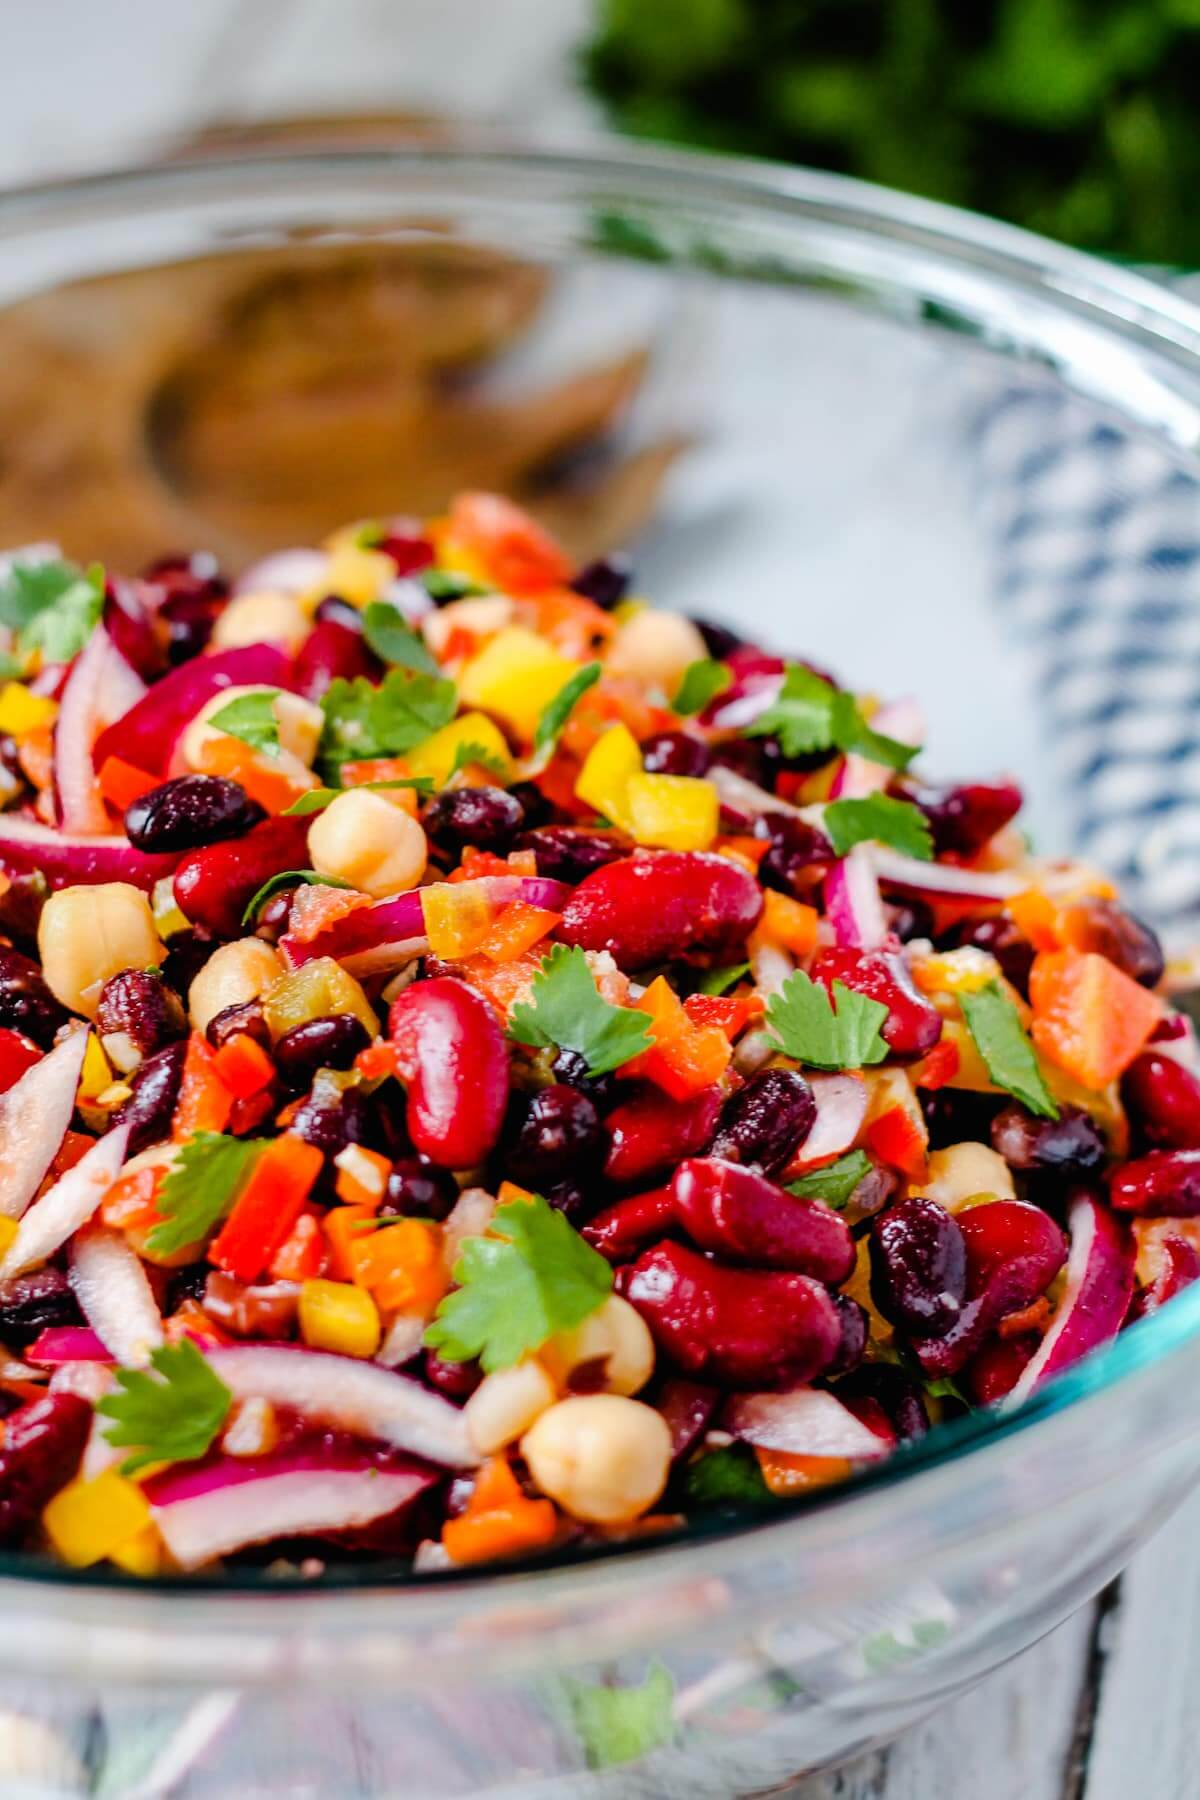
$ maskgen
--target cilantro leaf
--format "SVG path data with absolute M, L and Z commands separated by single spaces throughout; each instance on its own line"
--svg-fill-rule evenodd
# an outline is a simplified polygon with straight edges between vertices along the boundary
M 230 1209 L 264 1146 L 259 1140 L 237 1138 L 220 1133 L 200 1131 L 184 1144 L 158 1190 L 155 1207 L 160 1219 L 147 1238 L 147 1248 L 166 1256 L 202 1240 Z
M 675 1735 L 673 1708 L 675 1688 L 671 1673 L 659 1662 L 654 1662 L 640 1686 L 617 1686 L 586 1684 L 567 1677 L 564 1689 L 571 1719 L 584 1750 L 589 1768 L 598 1769 L 630 1762 L 671 1741 Z
M 840 691 L 834 694 L 832 725 L 834 744 L 845 753 L 856 753 L 871 761 L 899 771 L 907 768 L 917 754 L 919 747 L 906 744 L 873 730 L 863 716 L 853 695 Z
M 880 1036 L 880 1028 L 887 1015 L 887 1006 L 854 991 L 835 979 L 832 1002 L 824 987 L 797 969 L 767 1004 L 766 1020 L 776 1047 L 795 1060 L 826 1070 L 856 1069 L 884 1060 L 888 1048 Z
M 368 646 L 385 662 L 436 677 L 439 673 L 439 666 L 419 634 L 413 631 L 397 608 L 383 601 L 371 601 L 363 613 L 363 635 Z
M 991 1078 L 997 1086 L 1012 1094 L 1033 1113 L 1051 1119 L 1059 1118 L 1059 1110 L 1043 1079 L 1033 1047 L 1023 1028 L 1015 1006 L 998 982 L 994 980 L 976 993 L 962 992 L 958 997 L 965 1022 Z
M 209 717 L 209 723 L 226 733 L 271 756 L 277 756 L 280 751 L 279 723 L 274 708 L 279 689 L 240 695 Z
M 544 959 L 530 990 L 530 999 L 513 1006 L 507 1034 L 512 1040 L 533 1048 L 553 1047 L 577 1052 L 585 1058 L 590 1076 L 609 1072 L 652 1046 L 648 1016 L 635 1009 L 611 1005 L 600 996 L 582 948 L 555 945 Z
M 604 1302 L 613 1286 L 611 1267 L 546 1200 L 537 1195 L 496 1208 L 488 1235 L 465 1238 L 452 1275 L 458 1286 L 443 1299 L 423 1341 L 447 1361 L 466 1361 L 478 1356 L 486 1373 L 511 1366 L 559 1331 L 572 1329 Z
M 555 743 L 577 702 L 600 678 L 602 667 L 600 661 L 593 661 L 577 670 L 544 707 L 539 718 L 533 742 L 535 754 L 548 748 Z
M 799 1197 L 818 1199 L 839 1210 L 847 1204 L 855 1189 L 874 1167 L 870 1158 L 863 1150 L 856 1150 L 843 1155 L 834 1162 L 816 1170 L 788 1185 L 787 1191 Z
M 104 570 L 97 563 L 86 571 L 67 561 L 55 559 L 32 563 L 14 562 L 0 578 L 0 622 L 18 631 L 23 651 L 40 650 L 46 662 L 67 662 L 82 649 L 101 617 L 104 593 Z
M 321 702 L 325 720 L 319 751 L 320 762 L 335 770 L 343 761 L 364 760 L 404 754 L 450 722 L 456 712 L 457 696 L 453 681 L 392 669 L 378 687 L 362 676 L 351 680 L 339 677 L 332 681 Z
M 932 836 L 925 816 L 916 805 L 880 793 L 866 797 L 831 801 L 824 809 L 824 827 L 838 856 L 843 856 L 859 842 L 870 841 L 888 845 L 905 855 L 921 860 L 933 860 Z
M 114 1376 L 121 1392 L 108 1394 L 95 1410 L 116 1422 L 103 1433 L 113 1446 L 133 1448 L 136 1452 L 122 1463 L 121 1472 L 129 1476 L 154 1463 L 197 1459 L 206 1453 L 225 1422 L 234 1398 L 191 1339 L 185 1337 L 176 1345 L 163 1345 L 151 1353 L 151 1363 L 158 1378 L 141 1369 L 119 1368 Z
M 498 754 L 487 749 L 477 741 L 460 742 L 455 748 L 454 757 L 448 780 L 463 769 L 470 767 L 480 767 L 507 781 L 509 774 L 509 766 Z
M 417 577 L 431 597 L 441 604 L 463 598 L 482 596 L 494 591 L 464 575 L 452 571 L 434 567 L 422 570 Z
M 324 885 L 345 890 L 352 889 L 353 884 L 343 879 L 326 875 L 311 869 L 278 871 L 264 882 L 248 902 L 243 914 L 242 923 L 249 926 L 264 904 L 277 892 L 294 885 Z
M 782 685 L 776 698 L 746 729 L 745 736 L 777 736 L 784 756 L 798 757 L 834 747 L 833 724 L 833 708 L 836 691 L 827 681 L 802 665 L 793 664 L 787 667 Z
M 747 962 L 710 969 L 701 979 L 698 985 L 698 991 L 704 995 L 713 996 L 723 995 L 749 972 L 751 965 Z
M 753 1452 L 743 1444 L 706 1452 L 686 1467 L 685 1493 L 688 1505 L 699 1508 L 761 1504 L 772 1498 Z
M 350 790 L 332 787 L 318 787 L 302 794 L 285 809 L 282 816 L 307 816 L 323 810 L 342 793 Z M 372 791 L 406 788 L 411 788 L 422 794 L 428 794 L 432 789 L 432 781 L 426 777 L 411 777 L 357 783 L 357 787 Z
M 701 713 L 714 699 L 732 684 L 732 673 L 724 663 L 710 658 L 696 660 L 685 669 L 672 704 L 674 710 L 681 715 L 689 716 Z

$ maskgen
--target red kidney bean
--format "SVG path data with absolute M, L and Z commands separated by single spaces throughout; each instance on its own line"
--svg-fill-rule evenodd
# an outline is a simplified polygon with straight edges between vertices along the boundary
M 963 1384 L 977 1405 L 984 1406 L 997 1403 L 1011 1391 L 1039 1347 L 1040 1339 L 1036 1333 L 1023 1333 L 1009 1338 L 991 1338 L 974 1354 L 963 1372 Z
M 855 1265 L 855 1245 L 848 1224 L 822 1201 L 793 1196 L 755 1171 L 715 1157 L 685 1160 L 670 1182 L 676 1220 L 683 1231 L 700 1248 L 763 1268 L 799 1271 L 835 1287 L 846 1279 Z
M 832 1376 L 840 1376 L 856 1369 L 861 1362 L 868 1341 L 869 1325 L 865 1308 L 846 1294 L 834 1294 L 833 1299 L 839 1314 L 841 1330 L 841 1340 L 838 1353 L 828 1372 Z
M 721 1397 L 718 1388 L 674 1377 L 664 1382 L 656 1395 L 654 1404 L 667 1423 L 671 1438 L 671 1462 L 676 1464 L 695 1446 L 713 1418 Z
M 523 827 L 525 815 L 521 802 L 502 789 L 489 786 L 445 790 L 436 796 L 425 809 L 422 821 L 426 833 L 439 848 L 458 853 L 467 844 L 498 854 L 507 853 L 517 832 Z
M 383 537 L 370 547 L 389 556 L 395 565 L 398 576 L 408 576 L 432 565 L 435 560 L 434 548 L 431 542 L 421 534 L 415 525 L 410 528 L 403 524 L 397 523 L 387 528 Z
M 1067 1245 L 1062 1229 L 1040 1208 L 1021 1201 L 995 1201 L 957 1216 L 966 1246 L 968 1265 L 967 1300 L 953 1326 L 944 1336 L 914 1339 L 911 1344 L 925 1372 L 931 1376 L 956 1375 L 976 1352 L 1001 1319 L 1032 1304 L 1043 1295 L 1066 1261 Z
M 85 1400 L 71 1393 L 53 1393 L 24 1405 L 7 1418 L 0 1453 L 0 1543 L 11 1546 L 36 1522 L 45 1504 L 72 1478 L 79 1464 L 90 1429 L 92 1408 Z
M 362 1021 L 352 1014 L 342 1013 L 313 1018 L 293 1027 L 279 1037 L 274 1047 L 274 1062 L 283 1082 L 295 1092 L 308 1088 L 320 1068 L 344 1070 L 351 1066 L 359 1052 L 367 1047 L 371 1040 Z
M 164 649 L 155 630 L 151 615 L 139 591 L 141 584 L 124 579 L 109 577 L 105 585 L 103 624 L 111 640 L 129 665 L 147 681 L 152 681 L 163 672 L 165 664 Z
M 770 847 L 759 865 L 759 880 L 766 886 L 790 895 L 803 892 L 806 877 L 810 886 L 813 873 L 833 860 L 833 846 L 823 832 L 790 814 L 772 812 L 763 814 L 756 822 L 754 836 L 769 838 Z
M 707 771 L 710 760 L 709 748 L 703 739 L 682 731 L 662 731 L 643 741 L 641 746 L 643 766 L 646 773 L 660 773 L 689 777 L 703 777 Z
M 225 938 L 239 937 L 243 931 L 242 916 L 251 898 L 271 876 L 286 870 L 307 867 L 307 817 L 277 817 L 262 821 L 242 837 L 197 849 L 185 856 L 174 875 L 174 898 L 187 919 Z
M 723 1268 L 684 1246 L 664 1242 L 646 1251 L 621 1274 L 624 1295 L 641 1313 L 661 1351 L 685 1374 L 725 1386 L 754 1390 L 808 1381 L 832 1366 L 843 1339 L 841 1321 L 832 1297 L 822 1285 L 803 1274 Z
M 917 788 L 910 796 L 925 814 L 930 826 L 936 851 L 940 854 L 949 851 L 965 854 L 976 852 L 998 831 L 1018 814 L 1023 800 L 1021 789 L 1013 782 L 966 784 L 945 789 Z
M 141 969 L 128 969 L 116 975 L 104 984 L 97 1003 L 96 1026 L 102 1036 L 119 1036 L 127 1040 L 138 1059 L 143 1059 L 186 1034 L 187 1022 L 179 997 L 156 973 Z
M 446 1169 L 468 1169 L 481 1162 L 499 1138 L 508 1096 L 508 1055 L 500 1026 L 491 1005 L 465 983 L 450 976 L 412 983 L 393 1003 L 389 1016 L 389 1036 L 396 1047 L 398 1070 L 407 1088 L 406 1126 L 415 1148 Z
M 627 856 L 630 848 L 629 840 L 619 834 L 585 828 L 550 824 L 527 830 L 519 841 L 518 848 L 531 850 L 535 853 L 539 875 L 575 884 L 581 882 L 596 870 Z
M 1075 902 L 1066 909 L 1063 923 L 1066 939 L 1080 950 L 1099 953 L 1136 981 L 1153 989 L 1163 977 L 1165 963 L 1159 938 L 1150 927 L 1112 900 L 1089 896 Z
M 885 1409 L 880 1402 L 871 1396 L 843 1396 L 839 1395 L 848 1411 L 885 1443 L 890 1451 L 898 1444 L 898 1436 Z
M 674 1196 L 670 1186 L 665 1186 L 620 1201 L 596 1215 L 583 1229 L 583 1237 L 612 1262 L 622 1262 L 633 1256 L 642 1245 L 669 1232 L 676 1223 Z
M 713 1085 L 686 1101 L 673 1101 L 655 1088 L 645 1088 L 609 1113 L 605 1121 L 610 1141 L 603 1172 L 610 1180 L 624 1184 L 641 1181 L 704 1149 L 713 1135 L 723 1100 L 722 1089 Z
M 922 1388 L 906 1371 L 893 1364 L 871 1363 L 859 1367 L 839 1382 L 835 1391 L 839 1399 L 871 1398 L 881 1407 L 900 1441 L 916 1441 L 927 1433 L 930 1423 Z
M 733 1161 L 758 1165 L 768 1172 L 781 1168 L 808 1137 L 817 1117 L 817 1104 L 810 1084 L 798 1073 L 783 1069 L 766 1069 L 757 1072 L 724 1103 L 711 1154 Z
M 131 1156 L 169 1137 L 172 1118 L 181 1086 L 186 1044 L 181 1041 L 169 1045 L 143 1061 L 130 1079 L 131 1095 L 113 1113 L 113 1125 L 130 1125 L 128 1151 Z
M 812 963 L 811 974 L 832 995 L 834 981 L 840 981 L 849 989 L 886 1005 L 889 1014 L 880 1027 L 881 1037 L 895 1056 L 922 1057 L 940 1040 L 943 1023 L 940 1013 L 916 991 L 902 956 L 884 951 L 861 951 L 845 948 L 833 948 L 821 951 Z
M 1109 1176 L 1109 1200 L 1115 1210 L 1146 1217 L 1168 1216 L 1189 1217 L 1200 1213 L 1200 1149 L 1168 1150 L 1154 1150 L 1115 1169 Z
M 241 836 L 267 817 L 265 812 L 235 780 L 207 774 L 190 774 L 170 779 L 136 798 L 125 812 L 125 832 L 135 847 L 150 854 L 197 849 L 215 842 Z
M 295 657 L 293 677 L 297 691 L 309 700 L 320 700 L 335 678 L 351 680 L 362 677 L 377 681 L 382 667 L 367 646 L 361 630 L 336 617 L 319 618 Z
M 1145 1139 L 1155 1146 L 1172 1149 L 1200 1149 L 1200 1080 L 1174 1058 L 1150 1049 L 1138 1056 L 1126 1071 L 1121 1084 L 1122 1100 Z
M 1131 1318 L 1144 1316 L 1157 1310 L 1168 1301 L 1200 1278 L 1200 1253 L 1194 1245 L 1180 1236 L 1170 1233 L 1154 1246 L 1153 1259 L 1154 1269 L 1153 1278 L 1136 1292 L 1130 1314 Z
M 56 1033 L 71 1016 L 50 991 L 36 962 L 12 948 L 0 948 L 0 1025 L 19 1031 L 46 1050 L 52 1047 Z
M 691 950 L 721 951 L 737 945 L 756 924 L 762 909 L 761 891 L 753 876 L 727 859 L 703 852 L 647 852 L 613 862 L 586 877 L 567 902 L 557 935 L 565 942 L 588 949 L 609 951 L 623 968 L 635 969 L 670 956 L 683 944 Z
M 933 1337 L 944 1336 L 959 1318 L 967 1288 L 967 1251 L 958 1221 L 934 1200 L 914 1195 L 888 1208 L 873 1224 L 870 1237 L 871 1294 L 882 1315 L 907 1333 Z
M 449 1399 L 460 1403 L 465 1402 L 482 1382 L 483 1372 L 478 1361 L 452 1362 L 444 1361 L 432 1351 L 425 1351 L 421 1373 L 426 1384 Z
M 1001 1109 L 991 1124 L 991 1140 L 993 1147 L 1013 1169 L 1025 1172 L 1047 1171 L 1082 1176 L 1099 1170 L 1107 1159 L 1107 1148 L 1103 1135 L 1090 1115 L 1075 1107 L 1063 1107 L 1057 1120 L 1036 1118 L 1023 1107 L 1014 1102 Z

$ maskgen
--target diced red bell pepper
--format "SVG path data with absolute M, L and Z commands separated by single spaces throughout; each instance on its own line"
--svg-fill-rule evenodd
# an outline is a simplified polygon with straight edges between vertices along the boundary
M 275 1072 L 271 1058 L 259 1043 L 247 1033 L 240 1032 L 229 1038 L 214 1055 L 213 1067 L 227 1088 L 240 1100 L 259 1093 L 272 1082 Z
M 732 1043 L 751 1020 L 764 1012 L 764 1002 L 756 992 L 745 996 L 715 996 L 696 994 L 687 997 L 683 1003 L 685 1011 L 691 1023 L 701 1029 L 712 1027 L 719 1028 Z
M 200 1131 L 223 1132 L 227 1126 L 235 1097 L 218 1072 L 216 1065 L 216 1053 L 201 1034 L 193 1032 L 188 1041 L 181 1084 L 172 1124 L 172 1138 L 178 1142 L 186 1142 Z
M 245 1283 L 257 1280 L 283 1246 L 304 1210 L 310 1192 L 324 1165 L 321 1151 L 295 1135 L 287 1134 L 266 1144 L 226 1222 L 209 1249 L 209 1261 Z
M 116 812 L 123 814 L 134 801 L 160 784 L 161 777 L 146 771 L 114 755 L 107 756 L 98 773 L 97 782 L 102 796 Z
M 866 1134 L 867 1145 L 882 1161 L 914 1180 L 923 1180 L 927 1173 L 926 1143 L 913 1119 L 903 1106 L 894 1106 L 881 1113 L 868 1128 Z
M 0 1093 L 8 1091 L 25 1072 L 41 1059 L 43 1053 L 36 1044 L 19 1031 L 9 1028 L 0 1028 Z

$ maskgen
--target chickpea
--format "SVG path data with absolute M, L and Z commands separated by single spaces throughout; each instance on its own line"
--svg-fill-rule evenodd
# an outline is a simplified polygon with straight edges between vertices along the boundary
M 708 654 L 704 639 L 696 626 L 683 615 L 646 608 L 635 613 L 622 624 L 611 644 L 606 665 L 609 673 L 630 675 L 658 687 L 666 694 L 672 694 L 687 667 Z
M 300 648 L 310 628 L 308 618 L 295 596 L 274 592 L 252 592 L 233 597 L 217 617 L 212 636 L 212 644 L 221 649 L 244 647 L 263 642 L 279 643 L 293 653 Z
M 258 998 L 284 974 L 284 966 L 276 950 L 262 939 L 248 937 L 221 946 L 209 957 L 192 981 L 188 995 L 189 1015 L 195 1030 L 204 1031 L 212 1019 L 228 1007 L 245 1004 Z
M 343 792 L 316 816 L 308 832 L 308 847 L 312 866 L 319 872 L 346 880 L 354 887 L 376 899 L 415 887 L 424 873 L 429 852 L 422 826 L 403 809 L 393 805 L 380 793 L 361 788 Z
M 560 1387 L 568 1386 L 572 1372 L 583 1365 L 603 1363 L 602 1391 L 627 1396 L 637 1393 L 650 1379 L 656 1360 L 652 1336 L 638 1311 L 622 1297 L 612 1293 L 602 1306 L 573 1330 L 556 1334 L 544 1345 L 538 1355 Z
M 229 686 L 210 697 L 188 725 L 180 741 L 179 756 L 193 770 L 202 770 L 204 747 L 223 733 L 209 722 L 213 716 L 236 699 L 258 694 L 274 695 L 272 710 L 278 727 L 281 755 L 270 759 L 274 766 L 295 771 L 295 764 L 307 771 L 315 758 L 324 722 L 323 711 L 315 703 L 265 685 Z
M 91 1019 L 95 1016 L 102 988 L 109 979 L 125 969 L 158 966 L 166 957 L 166 949 L 157 933 L 149 900 L 143 892 L 129 884 L 117 882 L 90 886 L 74 886 L 54 892 L 45 903 L 38 926 L 38 943 L 44 979 L 56 998 L 69 1009 Z
M 511 1367 L 488 1374 L 466 1403 L 464 1414 L 472 1443 L 481 1456 L 490 1456 L 515 1441 L 557 1400 L 557 1390 L 549 1374 L 537 1359 L 529 1358 Z
M 664 1418 L 649 1405 L 614 1393 L 568 1397 L 546 1410 L 521 1439 L 520 1450 L 538 1487 L 572 1516 L 583 1522 L 610 1525 L 628 1523 L 651 1507 L 665 1488 L 670 1464 L 671 1436 Z

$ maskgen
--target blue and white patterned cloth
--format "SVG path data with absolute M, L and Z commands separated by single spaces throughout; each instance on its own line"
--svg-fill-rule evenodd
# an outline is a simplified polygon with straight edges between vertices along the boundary
M 1181 946 L 1200 942 L 1200 481 L 1170 463 L 1163 450 L 1110 427 L 1063 390 L 1033 379 L 993 391 L 969 420 L 976 492 L 992 545 L 996 603 L 1030 658 L 1060 787 L 1065 795 L 1078 853 L 1116 876 L 1133 901 Z

